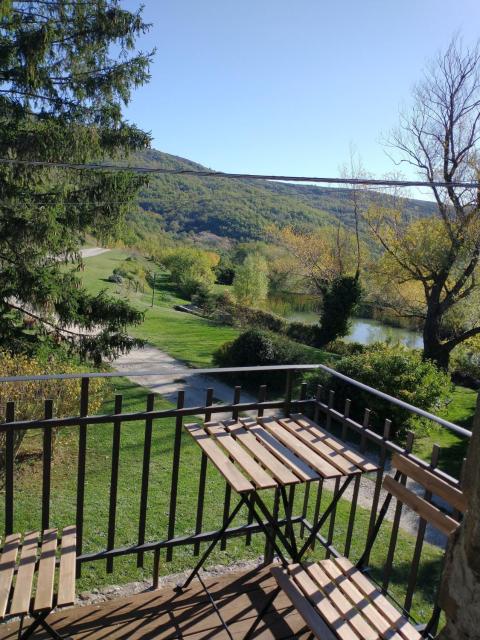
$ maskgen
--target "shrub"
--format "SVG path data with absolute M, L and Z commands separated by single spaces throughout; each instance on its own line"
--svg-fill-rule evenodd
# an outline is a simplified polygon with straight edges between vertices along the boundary
M 460 376 L 471 382 L 480 380 L 480 336 L 476 336 L 467 340 L 463 343 L 454 348 L 451 354 L 449 367 L 451 372 L 458 377 Z
M 330 352 L 342 356 L 353 355 L 365 352 L 368 348 L 367 346 L 357 342 L 347 342 L 340 340 L 334 340 L 326 345 L 325 349 Z
M 424 361 L 419 351 L 411 350 L 401 345 L 389 345 L 377 343 L 364 352 L 343 357 L 335 363 L 336 371 L 425 410 L 436 410 L 444 403 L 453 388 L 447 374 L 440 370 L 430 361 Z M 371 425 L 377 432 L 382 432 L 385 419 L 392 419 L 392 434 L 404 435 L 406 428 L 416 428 L 421 423 L 410 412 L 344 382 L 333 376 L 329 376 L 322 372 L 313 372 L 305 376 L 311 391 L 320 383 L 335 392 L 335 406 L 342 411 L 346 397 L 352 399 L 351 416 L 360 421 L 365 408 L 371 409 Z
M 318 341 L 318 335 L 319 327 L 316 325 L 311 325 L 299 322 L 292 322 L 287 324 L 286 331 L 286 335 L 291 339 L 310 346 L 315 346 Z
M 233 341 L 225 343 L 213 354 L 213 362 L 217 367 L 268 366 L 279 364 L 296 364 L 310 362 L 312 358 L 310 350 L 295 342 L 283 336 L 267 331 L 254 328 L 246 331 Z M 269 373 L 262 374 L 247 373 L 242 375 L 234 374 L 234 378 L 249 386 L 256 384 L 268 383 L 268 387 L 281 388 L 285 381 L 285 373 Z
M 78 415 L 81 379 L 68 379 L 64 380 L 50 380 L 0 383 L 0 424 L 5 421 L 6 402 L 15 401 L 15 420 L 30 420 L 43 418 L 44 412 L 44 400 L 51 399 L 54 403 L 54 416 L 63 417 L 70 415 Z M 82 369 L 75 364 L 70 364 L 51 355 L 46 358 L 0 352 L 0 370 L 3 376 L 31 376 L 43 374 L 62 373 L 74 373 Z M 95 413 L 101 405 L 106 384 L 104 379 L 98 378 L 91 378 L 89 388 L 89 414 Z M 5 465 L 5 449 L 6 435 L 4 431 L 0 436 L 0 477 L 3 483 Z M 14 433 L 14 455 L 17 455 L 26 432 L 17 430 Z
M 211 288 L 215 281 L 215 275 L 213 269 L 215 262 L 213 255 L 207 252 L 191 248 L 180 248 L 169 253 L 163 260 L 163 264 L 171 273 L 174 282 L 181 294 L 188 298 L 195 294 L 200 285 Z

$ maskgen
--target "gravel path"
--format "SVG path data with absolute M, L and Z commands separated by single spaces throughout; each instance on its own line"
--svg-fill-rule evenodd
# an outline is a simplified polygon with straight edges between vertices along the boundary
M 90 248 L 84 248 L 80 250 L 80 253 L 83 258 L 87 258 L 97 256 L 109 251 L 111 250 L 107 248 L 97 247 L 92 247 Z
M 233 402 L 234 388 L 230 385 L 214 377 L 195 373 L 195 370 L 153 346 L 147 345 L 142 348 L 133 350 L 117 358 L 113 363 L 114 368 L 119 371 L 144 371 L 159 372 L 155 375 L 126 377 L 131 380 L 161 395 L 171 402 L 176 403 L 178 390 L 185 390 L 185 406 L 204 406 L 207 388 L 214 388 L 214 403 L 226 403 Z M 256 397 L 242 390 L 241 402 L 256 402 Z M 218 413 L 214 416 L 220 419 L 228 419 L 232 415 Z

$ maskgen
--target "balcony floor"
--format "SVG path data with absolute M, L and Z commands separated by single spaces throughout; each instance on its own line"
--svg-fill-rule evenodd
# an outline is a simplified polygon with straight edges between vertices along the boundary
M 58 632 L 73 640 L 136 640 L 184 638 L 190 640 L 201 640 L 209 638 L 228 639 L 228 635 L 222 627 L 220 620 L 199 581 L 195 581 L 183 594 L 176 594 L 171 587 L 167 587 L 94 605 L 75 607 L 51 615 L 48 620 Z M 236 573 L 216 578 L 209 578 L 204 581 L 215 601 L 234 638 L 242 638 L 274 587 L 274 581 L 267 568 L 254 571 Z M 306 640 L 309 635 L 303 622 L 284 595 L 280 594 L 276 600 L 274 610 L 270 610 L 258 628 L 254 637 L 263 640 L 295 638 Z M 12 640 L 17 637 L 18 624 L 12 623 L 0 626 L 0 640 Z M 31 638 L 47 638 L 45 632 L 37 632 Z

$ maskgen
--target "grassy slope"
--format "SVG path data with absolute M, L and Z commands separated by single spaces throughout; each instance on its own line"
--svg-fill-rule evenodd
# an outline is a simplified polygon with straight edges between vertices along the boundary
M 126 286 L 109 283 L 106 279 L 119 264 L 130 254 L 122 250 L 113 250 L 101 255 L 85 259 L 85 270 L 82 274 L 83 280 L 90 292 L 97 293 L 103 289 L 127 299 L 145 312 L 145 320 L 143 324 L 131 328 L 130 333 L 134 336 L 142 339 L 195 367 L 207 367 L 211 365 L 211 356 L 214 350 L 221 346 L 225 341 L 234 339 L 239 333 L 236 329 L 229 327 L 221 327 L 205 319 L 173 310 L 173 305 L 187 302 L 178 297 L 167 281 L 164 274 L 160 274 L 157 280 L 160 290 L 155 293 L 155 304 L 151 308 L 151 289 L 146 285 L 145 293 L 128 291 Z M 148 266 L 151 270 L 155 266 L 148 262 Z
M 106 547 L 112 435 L 112 425 L 93 425 L 88 428 L 87 471 L 85 491 L 85 510 L 84 551 L 95 551 Z M 142 422 L 122 424 L 116 535 L 116 546 L 135 544 L 137 537 L 144 431 Z M 154 422 L 147 521 L 147 540 L 161 540 L 167 536 L 174 428 L 174 420 L 167 419 Z M 53 468 L 52 487 L 51 524 L 61 527 L 75 520 L 76 455 L 78 439 L 77 429 L 64 429 L 60 435 Z M 177 516 L 175 535 L 190 533 L 194 530 L 200 456 L 197 447 L 185 432 L 182 441 Z M 32 456 L 31 463 L 23 466 L 15 481 L 15 530 L 24 531 L 37 527 L 40 521 L 41 489 L 41 463 L 39 457 Z M 106 574 L 104 562 L 93 562 L 85 566 L 78 587 L 79 591 L 109 584 L 121 583 L 150 576 L 153 554 L 146 554 L 144 570 L 136 568 L 136 558 L 131 556 L 115 560 L 114 575 Z M 205 509 L 204 531 L 218 528 L 222 522 L 224 482 L 217 471 L 209 465 Z M 415 600 L 414 613 L 422 617 L 428 609 L 427 602 L 432 595 L 432 572 L 439 572 L 440 551 L 425 544 L 420 581 L 421 590 Z M 263 551 L 264 541 L 261 535 L 255 535 L 249 548 L 241 539 L 230 540 L 225 551 L 216 550 L 208 564 L 229 563 L 240 559 L 257 558 Z M 415 541 L 413 537 L 402 532 L 398 543 L 392 587 L 395 594 L 400 596 L 408 576 Z M 141 411 L 145 406 L 146 390 L 122 379 L 117 379 L 101 412 L 113 412 L 113 391 L 124 394 L 124 412 Z M 177 548 L 172 563 L 166 563 L 164 551 L 161 557 L 161 573 L 166 574 L 192 567 L 194 559 L 190 548 Z M 370 514 L 364 509 L 358 508 L 352 546 L 352 557 L 357 559 L 363 548 Z M 336 518 L 334 544 L 342 551 L 351 505 L 345 501 L 340 504 Z M 372 566 L 377 568 L 384 563 L 391 525 L 386 523 L 373 553 Z M 29 437 L 28 449 L 40 451 L 41 442 L 38 434 Z M 301 512 L 304 488 L 298 487 L 296 494 L 296 514 Z M 316 492 L 313 487 L 308 516 L 312 520 Z M 329 504 L 331 493 L 323 491 L 322 510 Z M 160 398 L 156 398 L 156 407 L 164 408 L 169 405 Z M 245 522 L 246 516 L 244 512 L 237 522 Z M 327 534 L 328 522 L 323 532 Z

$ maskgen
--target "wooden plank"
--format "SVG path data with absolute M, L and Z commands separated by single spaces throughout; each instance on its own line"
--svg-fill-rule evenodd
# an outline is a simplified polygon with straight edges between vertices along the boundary
M 29 612 L 32 589 L 38 546 L 39 532 L 30 532 L 25 535 L 23 542 L 17 574 L 14 593 L 10 608 L 10 615 L 16 615 L 25 614 Z
M 6 535 L 0 561 L 0 620 L 5 617 L 14 572 L 18 549 L 21 537 L 20 534 L 12 534 L 7 536 Z
M 332 560 L 324 560 L 319 563 L 325 572 L 336 584 L 344 594 L 365 617 L 371 626 L 375 628 L 381 636 L 387 640 L 402 640 L 402 636 L 392 628 L 392 625 L 383 615 L 354 584 L 339 568 Z
M 289 449 L 320 474 L 324 478 L 334 478 L 343 474 L 340 471 L 316 453 L 288 430 L 273 418 L 260 418 L 259 423 L 263 426 L 273 435 Z
M 343 619 L 329 598 L 320 590 L 318 585 L 304 568 L 297 564 L 289 566 L 288 570 L 291 576 L 294 581 L 309 600 L 313 603 L 315 607 L 327 623 L 330 629 L 334 630 L 340 640 L 357 640 L 359 637 L 347 620 Z
M 216 441 L 222 446 L 237 463 L 250 477 L 258 489 L 262 489 L 273 488 L 277 486 L 277 482 L 269 475 L 229 433 L 224 426 L 218 423 L 210 423 L 203 425 L 208 433 L 214 437 Z
M 388 475 L 386 475 L 383 482 L 383 488 L 409 507 L 423 519 L 431 524 L 446 535 L 449 536 L 457 529 L 460 523 L 449 516 L 445 514 L 436 507 L 411 491 Z
M 283 569 L 279 567 L 272 567 L 271 572 L 281 589 L 287 596 L 310 629 L 318 640 L 338 640 L 322 618 L 308 602 L 303 593 L 289 577 Z
M 365 576 L 345 557 L 333 558 L 333 561 L 339 568 L 376 607 L 388 621 L 389 621 L 405 640 L 422 640 L 422 636 L 409 622 Z
M 348 448 L 345 443 L 331 435 L 329 432 L 324 430 L 317 424 L 302 414 L 292 414 L 291 416 L 299 425 L 309 427 L 318 439 L 319 441 L 323 441 L 330 447 L 361 468 L 363 472 L 369 473 L 378 470 L 377 466 L 373 464 L 354 450 Z
M 253 491 L 254 487 L 248 480 L 229 459 L 199 424 L 188 424 L 184 426 L 190 434 L 223 476 L 238 493 Z
M 322 563 L 318 563 L 307 566 L 307 571 L 316 584 L 321 588 L 326 597 L 328 597 L 332 604 L 340 613 L 343 618 L 347 620 L 354 629 L 358 636 L 363 640 L 377 640 L 378 636 L 377 632 L 358 611 L 354 605 L 349 601 L 335 583 L 322 568 Z
M 328 462 L 339 470 L 345 475 L 355 474 L 362 472 L 361 468 L 351 462 L 346 457 L 317 438 L 310 428 L 301 425 L 290 418 L 280 418 L 278 422 Z
M 302 460 L 296 456 L 286 447 L 275 438 L 262 426 L 256 422 L 242 419 L 241 421 L 248 430 L 251 433 L 274 455 L 294 473 L 303 482 L 319 480 L 322 477 L 310 467 Z
M 76 527 L 72 525 L 64 528 L 62 534 L 59 579 L 57 602 L 57 606 L 62 607 L 74 604 L 75 598 L 76 558 Z
M 55 571 L 55 567 L 57 543 L 57 529 L 50 529 L 43 532 L 43 537 L 39 565 L 37 586 L 33 610 L 37 612 L 51 609 L 53 605 L 53 594 Z
M 392 458 L 392 466 L 400 471 L 426 488 L 433 494 L 441 498 L 458 510 L 464 514 L 467 504 L 466 498 L 462 491 L 454 487 L 430 471 L 422 467 L 407 457 L 396 453 Z
M 241 423 L 225 421 L 224 426 L 230 432 L 234 438 L 240 442 L 245 448 L 249 450 L 258 461 L 262 463 L 265 467 L 280 484 L 285 485 L 299 483 L 299 478 L 265 447 L 255 436 L 248 432 Z

